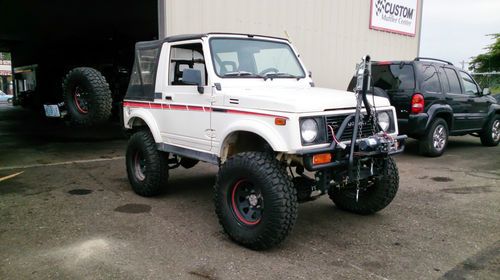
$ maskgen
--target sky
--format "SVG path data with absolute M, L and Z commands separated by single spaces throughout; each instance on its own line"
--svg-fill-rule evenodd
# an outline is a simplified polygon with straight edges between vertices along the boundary
M 420 48 L 420 56 L 438 58 L 447 60 L 461 68 L 461 61 L 470 61 L 473 56 L 486 52 L 485 47 L 494 42 L 485 34 L 500 33 L 500 0 L 424 0 L 423 11 L 422 28 Z

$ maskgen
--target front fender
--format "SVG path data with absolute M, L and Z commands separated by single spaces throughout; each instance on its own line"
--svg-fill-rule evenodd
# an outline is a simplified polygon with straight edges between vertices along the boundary
M 491 105 L 489 108 L 487 115 L 487 119 L 484 123 L 483 129 L 485 129 L 489 122 L 495 115 L 500 114 L 500 104 L 491 104 Z
M 220 139 L 224 139 L 220 143 L 219 154 L 222 154 L 223 145 L 227 139 L 231 134 L 235 132 L 240 131 L 250 132 L 260 136 L 262 138 L 271 146 L 274 151 L 288 151 L 288 146 L 282 136 L 278 131 L 276 126 L 270 124 L 264 121 L 258 120 L 253 120 L 246 119 L 232 122 L 222 133 Z M 282 126 L 281 129 L 285 130 L 286 126 Z
M 492 118 L 491 117 L 496 114 L 500 114 L 500 104 L 491 104 L 488 111 L 487 116 L 488 114 L 488 118 Z
M 128 121 L 125 122 L 125 128 L 129 129 L 133 128 L 134 122 L 138 119 L 142 120 L 148 127 L 155 140 L 156 144 L 162 142 L 162 139 L 159 128 L 152 114 L 147 110 L 140 108 L 131 109 L 129 113 L 125 109 L 124 115 L 124 119 Z

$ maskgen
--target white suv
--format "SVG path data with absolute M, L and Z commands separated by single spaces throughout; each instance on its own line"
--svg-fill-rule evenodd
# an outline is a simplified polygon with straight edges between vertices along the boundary
M 124 127 L 131 132 L 126 155 L 127 173 L 133 189 L 138 195 L 149 196 L 157 194 L 167 185 L 169 170 L 180 166 L 190 168 L 200 161 L 211 163 L 220 167 L 214 188 L 216 212 L 220 222 L 227 234 L 238 243 L 254 249 L 265 249 L 282 242 L 294 225 L 297 215 L 298 202 L 309 200 L 327 192 L 338 208 L 362 214 L 369 214 L 385 208 L 395 196 L 399 183 L 397 167 L 390 155 L 403 151 L 404 136 L 399 136 L 395 112 L 387 99 L 375 96 L 364 97 L 364 103 L 370 110 L 361 109 L 358 95 L 349 92 L 316 87 L 296 51 L 287 39 L 253 35 L 211 33 L 207 34 L 171 36 L 163 40 L 137 43 L 135 61 L 128 91 L 123 104 Z

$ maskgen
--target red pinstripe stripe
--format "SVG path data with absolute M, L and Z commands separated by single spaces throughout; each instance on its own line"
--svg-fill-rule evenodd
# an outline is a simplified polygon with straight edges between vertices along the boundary
M 175 110 L 187 110 L 187 106 L 185 105 L 175 105 L 171 104 L 170 107 L 170 109 Z
M 140 107 L 149 108 L 149 103 L 130 102 L 124 102 L 123 105 L 125 107 Z
M 199 106 L 188 106 L 190 105 L 187 106 L 188 110 L 193 111 L 204 111 L 203 107 Z
M 193 106 L 189 105 L 173 104 L 149 103 L 133 102 L 123 102 L 123 107 L 137 107 L 157 109 L 170 110 L 181 110 L 198 111 L 202 111 L 209 112 L 213 111 L 211 107 Z M 245 111 L 230 109 L 222 109 L 226 111 L 221 113 L 239 114 L 260 116 L 267 117 L 271 117 L 288 119 L 288 117 L 281 116 L 277 115 L 262 113 L 249 111 Z

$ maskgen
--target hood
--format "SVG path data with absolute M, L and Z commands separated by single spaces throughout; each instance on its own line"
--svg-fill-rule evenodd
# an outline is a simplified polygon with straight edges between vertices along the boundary
M 320 112 L 327 110 L 348 109 L 355 108 L 356 104 L 355 95 L 353 92 L 331 89 L 311 87 L 303 88 L 266 88 L 268 87 L 256 88 L 252 87 L 247 89 L 233 88 L 227 88 L 224 104 L 225 106 L 243 108 L 266 110 L 274 111 L 298 113 Z M 390 106 L 388 99 L 381 97 L 375 96 L 375 105 L 378 107 Z M 372 95 L 368 95 L 369 102 L 373 103 Z

